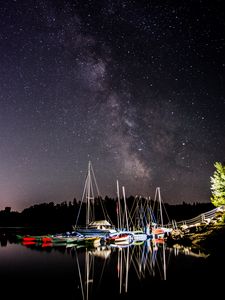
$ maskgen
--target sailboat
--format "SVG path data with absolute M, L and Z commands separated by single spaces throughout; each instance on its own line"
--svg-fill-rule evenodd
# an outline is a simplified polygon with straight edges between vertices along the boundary
M 129 223 L 128 214 L 128 210 L 126 202 L 125 189 L 124 185 L 123 187 L 122 185 L 122 190 L 124 202 L 124 206 L 126 225 L 126 229 L 130 236 L 131 234 L 133 238 L 133 241 L 145 241 L 148 237 L 146 233 L 145 233 L 140 229 L 131 230 L 130 227 L 131 227 Z M 117 187 L 118 185 L 118 180 L 117 182 Z M 118 194 L 119 196 L 119 193 Z M 118 198 L 119 200 L 119 197 Z M 131 217 L 130 218 L 131 220 Z
M 152 227 L 151 232 L 153 236 L 153 239 L 162 238 L 166 237 L 172 230 L 172 228 L 169 228 L 164 225 L 163 214 L 162 200 L 161 195 L 160 189 L 158 186 L 156 189 L 155 195 L 155 199 L 154 203 L 156 204 L 158 198 L 159 212 L 159 217 L 157 223 L 152 223 Z
M 82 234 L 86 236 L 93 237 L 93 236 L 104 237 L 110 233 L 116 232 L 115 228 L 112 224 L 110 219 L 99 195 L 100 195 L 96 179 L 92 165 L 90 160 L 88 164 L 88 169 L 85 181 L 83 193 L 81 202 L 77 217 L 75 226 L 73 226 L 73 229 Z M 97 193 L 98 199 L 101 203 L 102 213 L 105 219 L 95 220 L 95 199 L 94 191 L 98 192 Z M 86 206 L 86 225 L 82 227 L 77 225 L 78 223 L 81 211 L 81 208 L 84 203 Z
M 118 207 L 118 213 L 117 217 L 118 221 L 118 231 L 117 231 L 114 233 L 110 233 L 106 239 L 106 242 L 110 244 L 120 244 L 124 245 L 131 244 L 134 240 L 134 234 L 130 231 L 129 230 L 128 219 L 128 215 L 126 201 L 125 192 L 125 188 L 124 186 L 122 187 L 124 204 L 124 216 L 122 214 L 122 208 L 120 204 L 119 188 L 119 184 L 117 179 L 117 187 Z M 124 223 L 124 219 L 125 217 L 125 225 Z

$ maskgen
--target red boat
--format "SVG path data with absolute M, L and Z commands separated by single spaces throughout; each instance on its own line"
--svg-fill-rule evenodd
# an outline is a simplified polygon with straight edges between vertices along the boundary
M 112 243 L 126 243 L 128 244 L 132 242 L 134 238 L 132 234 L 124 232 L 120 232 L 111 234 L 110 235 L 106 240 L 107 242 Z

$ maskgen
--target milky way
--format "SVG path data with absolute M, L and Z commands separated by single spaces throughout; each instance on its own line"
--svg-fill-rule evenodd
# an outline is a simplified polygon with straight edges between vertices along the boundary
M 214 170 L 214 161 L 224 161 L 225 137 L 225 95 L 224 91 L 225 49 L 225 19 L 222 0 L 208 1 L 71 1 L 9 1 L 0 4 L 0 89 L 0 210 L 7 206 L 20 210 L 36 203 L 70 201 L 81 197 L 88 163 L 91 159 L 101 194 L 116 197 L 116 179 L 125 186 L 127 195 L 154 196 L 155 188 L 159 185 L 164 201 L 169 203 L 196 202 L 210 202 L 210 177 Z

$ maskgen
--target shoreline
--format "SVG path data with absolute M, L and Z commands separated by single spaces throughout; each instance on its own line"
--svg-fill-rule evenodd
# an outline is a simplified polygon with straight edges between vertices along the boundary
M 192 247 L 196 249 L 200 250 L 211 255 L 216 255 L 220 253 L 224 256 L 225 250 L 225 224 L 221 223 L 217 224 L 209 225 L 203 225 L 197 228 L 199 229 L 194 232 L 190 233 L 184 233 L 182 237 L 178 238 L 179 237 L 172 237 L 167 240 L 167 242 L 168 246 L 172 246 L 176 244 L 183 246 Z

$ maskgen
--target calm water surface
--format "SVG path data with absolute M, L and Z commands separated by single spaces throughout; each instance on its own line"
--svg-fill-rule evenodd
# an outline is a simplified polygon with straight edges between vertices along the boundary
M 139 297 L 145 297 L 158 289 L 168 294 L 168 288 L 171 288 L 171 282 L 175 287 L 178 282 L 190 282 L 195 283 L 203 280 L 207 280 L 216 269 L 215 264 L 210 257 L 198 251 L 193 251 L 189 248 L 169 248 L 164 244 L 159 244 L 149 240 L 139 245 L 132 245 L 128 247 L 124 247 L 102 246 L 97 248 L 71 247 L 67 248 L 66 245 L 57 246 L 29 245 L 24 245 L 17 243 L 15 239 L 8 239 L 5 235 L 1 238 L 0 257 L 0 269 L 1 291 L 6 292 L 9 296 L 15 294 L 22 293 L 22 299 L 30 299 L 31 295 L 45 299 L 64 299 L 68 298 L 73 299 L 121 299 L 130 298 L 135 295 Z

